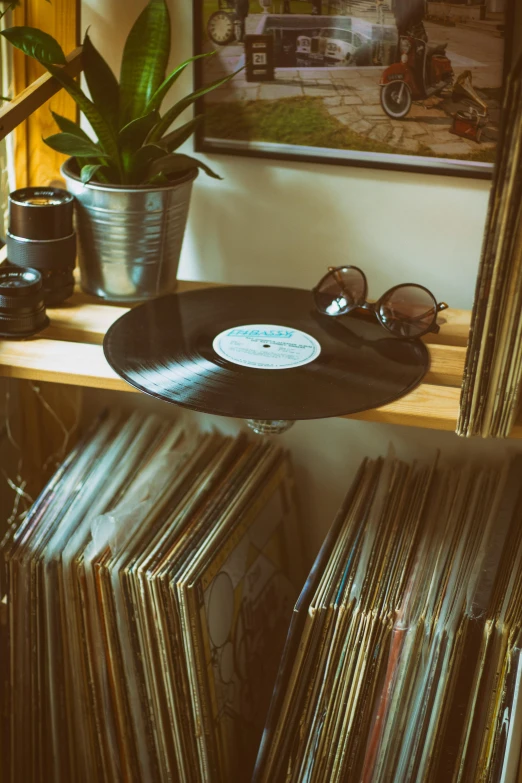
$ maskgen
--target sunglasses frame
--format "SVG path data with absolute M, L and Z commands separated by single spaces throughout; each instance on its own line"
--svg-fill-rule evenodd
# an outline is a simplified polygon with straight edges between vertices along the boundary
M 440 331 L 440 327 L 436 322 L 438 313 L 448 308 L 448 305 L 444 302 L 438 302 L 432 292 L 424 286 L 416 283 L 405 283 L 399 284 L 389 289 L 375 302 L 369 302 L 366 298 L 368 294 L 368 281 L 366 275 L 359 267 L 351 265 L 344 265 L 336 267 L 328 267 L 328 271 L 320 280 L 312 290 L 317 309 L 322 313 L 331 317 L 336 317 L 349 314 L 356 310 L 365 310 L 363 311 L 374 313 L 382 327 L 386 329 L 394 336 L 403 339 L 415 339 L 423 336 L 430 332 L 436 334 Z M 415 287 L 420 289 L 429 294 L 433 301 L 434 307 L 434 313 L 432 322 L 429 327 L 420 332 L 416 335 L 411 337 L 402 337 L 394 332 L 381 316 L 380 309 L 383 302 L 390 294 L 403 287 Z M 364 297 L 365 301 L 360 304 L 351 304 L 341 311 L 332 315 L 326 312 L 318 306 L 317 299 L 317 295 L 323 283 L 337 271 L 343 270 L 355 270 L 361 274 L 363 278 L 365 287 Z M 340 287 L 341 292 L 344 290 Z

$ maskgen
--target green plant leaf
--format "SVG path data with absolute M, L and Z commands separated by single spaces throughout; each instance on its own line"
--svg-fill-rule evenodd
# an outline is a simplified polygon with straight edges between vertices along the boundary
M 165 78 L 165 74 L 170 52 L 170 40 L 171 34 L 169 13 L 165 0 L 151 0 L 139 16 L 131 30 L 124 47 L 120 77 L 120 127 L 146 114 L 148 103 Z
M 147 177 L 147 171 L 152 162 L 158 159 L 165 157 L 166 153 L 165 149 L 157 145 L 149 145 L 147 144 L 139 148 L 134 154 L 129 162 L 128 169 L 128 179 L 129 183 L 138 184 L 142 183 Z
M 149 178 L 148 181 L 160 175 L 168 176 L 174 174 L 182 174 L 200 167 L 208 175 L 217 179 L 223 179 L 214 172 L 205 164 L 193 157 L 181 154 L 171 154 L 153 162 L 150 167 L 148 174 Z
M 147 112 L 159 109 L 163 100 L 170 89 L 188 65 L 199 59 L 215 55 L 215 51 L 208 52 L 189 58 L 174 69 L 156 91 L 150 100 L 147 106 Z
M 143 145 L 147 137 L 158 121 L 158 115 L 156 111 L 133 120 L 123 127 L 119 133 L 118 138 L 118 142 L 120 146 L 134 151 Z
M 134 157 L 136 153 L 144 143 L 146 138 L 156 123 L 158 118 L 157 111 L 150 114 L 139 118 L 128 123 L 119 133 L 118 140 L 123 168 L 126 176 L 126 181 L 130 177 L 131 181 L 135 182 L 134 165 Z
M 99 149 L 95 143 L 89 140 L 84 140 L 75 135 L 68 133 L 59 133 L 43 139 L 46 144 L 53 149 L 61 153 L 76 157 L 91 157 L 107 158 L 108 156 Z
M 183 144 L 192 135 L 203 120 L 203 115 L 199 115 L 170 133 L 162 137 L 158 144 L 171 154 L 176 149 Z
M 176 104 L 169 110 L 165 114 L 158 123 L 148 139 L 149 142 L 158 142 L 181 113 L 199 98 L 225 84 L 244 68 L 241 68 L 224 78 L 217 80 L 206 86 L 190 94 Z
M 91 125 L 103 150 L 110 156 L 116 168 L 121 169 L 119 151 L 116 137 L 111 128 L 103 118 L 94 105 L 72 78 L 59 67 L 52 65 L 46 65 L 49 71 L 66 90 L 75 101 Z
M 61 131 L 69 134 L 76 135 L 80 139 L 90 142 L 91 140 L 88 135 L 84 132 L 78 124 L 71 120 L 63 116 L 51 111 L 53 118 Z
M 169 179 L 162 173 L 160 173 L 155 175 L 149 180 L 144 184 L 153 185 L 158 185 L 169 184 Z
M 27 55 L 34 58 L 46 66 L 50 64 L 57 64 L 64 65 L 66 61 L 65 55 L 59 43 L 50 35 L 36 28 L 24 26 L 15 26 L 5 30 L 0 33 L 14 46 L 22 51 Z
M 30 28 L 10 28 L 2 33 L 13 44 L 29 55 L 39 60 L 72 97 L 91 124 L 102 148 L 112 159 L 117 170 L 121 172 L 121 163 L 115 134 L 96 108 L 70 75 L 53 62 L 40 56 L 42 52 L 38 50 L 36 45 L 32 45 L 35 39 L 33 31 L 39 35 L 41 31 Z M 61 54 L 61 62 L 67 62 L 58 43 L 50 36 L 42 34 L 55 45 Z M 17 34 L 13 37 L 13 31 L 29 31 L 29 33 Z M 54 51 L 53 59 L 59 59 Z
M 87 33 L 84 38 L 82 59 L 87 86 L 93 103 L 106 122 L 117 132 L 119 121 L 119 86 L 116 78 L 108 64 L 92 43 Z
M 99 170 L 103 168 L 103 164 L 88 164 L 81 167 L 80 177 L 82 184 L 87 184 L 94 176 Z

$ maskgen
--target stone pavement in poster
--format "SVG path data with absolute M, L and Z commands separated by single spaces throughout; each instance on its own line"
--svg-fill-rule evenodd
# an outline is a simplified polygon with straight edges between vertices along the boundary
M 385 143 L 400 153 L 410 154 L 430 152 L 436 156 L 461 157 L 486 149 L 495 147 L 499 109 L 498 101 L 487 96 L 487 89 L 500 87 L 502 80 L 502 56 L 504 41 L 486 31 L 468 29 L 464 26 L 447 27 L 427 22 L 425 26 L 430 43 L 448 41 L 448 54 L 457 76 L 465 70 L 471 70 L 474 88 L 486 90 L 482 95 L 489 104 L 490 122 L 480 144 L 454 135 L 450 131 L 453 115 L 462 105 L 452 101 L 451 94 L 431 98 L 413 105 L 408 116 L 400 120 L 391 120 L 381 108 L 379 83 L 383 66 L 332 68 L 277 68 L 275 82 L 259 84 L 246 83 L 243 71 L 228 84 L 212 93 L 207 99 L 211 103 L 259 100 L 268 101 L 301 96 L 311 96 L 322 98 L 325 108 L 337 121 L 362 137 Z M 238 69 L 244 62 L 243 45 L 237 44 L 220 48 L 218 56 L 205 62 L 205 81 L 210 81 Z M 251 14 L 247 20 L 247 32 L 255 32 L 263 15 Z

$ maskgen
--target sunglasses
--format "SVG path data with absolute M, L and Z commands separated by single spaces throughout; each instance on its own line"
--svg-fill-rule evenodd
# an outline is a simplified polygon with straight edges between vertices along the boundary
M 373 312 L 382 326 L 395 336 L 403 338 L 417 338 L 429 332 L 438 333 L 440 329 L 436 322 L 438 313 L 449 307 L 445 302 L 438 303 L 432 293 L 426 288 L 417 284 L 401 284 L 389 289 L 375 304 L 367 301 L 368 286 L 366 277 L 362 270 L 354 266 L 329 267 L 329 271 L 319 282 L 313 291 L 316 306 L 319 311 L 330 316 L 338 316 L 347 314 L 357 309 Z

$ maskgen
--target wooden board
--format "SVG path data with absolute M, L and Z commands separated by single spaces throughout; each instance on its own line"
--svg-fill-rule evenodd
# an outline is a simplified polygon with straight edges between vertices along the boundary
M 49 310 L 51 325 L 36 338 L 25 341 L 0 341 L 0 376 L 22 378 L 118 391 L 136 391 L 110 368 L 104 357 L 102 349 L 103 336 L 114 321 L 127 311 L 127 307 L 101 303 L 97 299 L 78 292 L 63 307 Z M 349 417 L 367 421 L 385 422 L 453 431 L 456 425 L 470 318 L 470 312 L 450 309 L 440 315 L 441 329 L 439 335 L 431 335 L 427 340 L 431 358 L 431 365 L 422 385 L 405 397 L 389 405 Z M 178 291 L 186 291 L 212 284 L 180 280 Z
M 62 89 L 61 85 L 49 72 L 45 72 L 11 101 L 4 104 L 0 110 L 0 138 L 4 138 L 25 120 L 29 118 L 51 97 Z M 67 62 L 63 70 L 71 76 L 76 77 L 82 70 L 82 47 L 78 47 L 66 57 Z M 50 148 L 46 147 L 51 152 Z
M 66 157 L 43 144 L 42 139 L 58 131 L 51 114 L 50 109 L 72 120 L 76 120 L 78 115 L 76 104 L 62 89 L 17 128 L 15 139 L 15 165 L 17 186 L 59 184 L 60 180 L 59 169 Z M 24 0 L 13 11 L 13 24 L 40 28 L 57 39 L 66 54 L 72 52 L 79 44 L 80 16 L 80 0 L 54 0 L 47 2 L 40 0 Z M 46 71 L 36 60 L 26 56 L 17 49 L 13 49 L 15 93 L 17 95 L 28 87 Z

